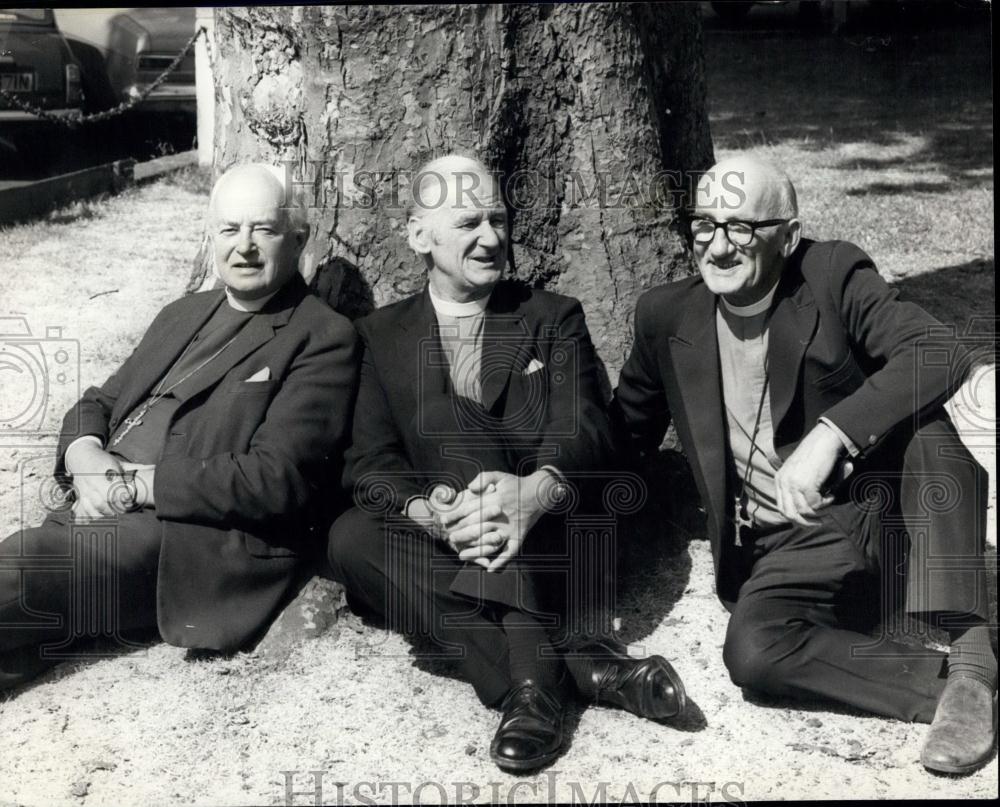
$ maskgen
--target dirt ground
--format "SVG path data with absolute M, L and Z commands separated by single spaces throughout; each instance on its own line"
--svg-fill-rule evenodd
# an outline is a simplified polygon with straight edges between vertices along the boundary
M 720 655 L 728 616 L 714 595 L 707 542 L 678 536 L 632 546 L 618 593 L 624 634 L 640 652 L 661 653 L 674 662 L 696 707 L 684 725 L 656 724 L 604 707 L 579 709 L 570 717 L 568 750 L 549 770 L 522 779 L 503 774 L 489 761 L 488 745 L 498 720 L 441 661 L 415 660 L 410 643 L 345 614 L 336 629 L 275 659 L 252 653 L 206 657 L 161 644 L 104 649 L 106 655 L 63 664 L 12 696 L 0 696 L 0 805 L 227 804 L 235 805 L 390 802 L 687 801 L 889 798 L 997 798 L 997 758 L 969 778 L 930 775 L 917 760 L 925 728 L 821 704 L 791 704 L 748 696 L 730 682 Z M 875 257 L 884 276 L 971 340 L 982 336 L 983 357 L 992 357 L 995 298 L 991 159 L 980 152 L 982 110 L 970 104 L 965 120 L 944 109 L 933 121 L 898 118 L 892 132 L 873 137 L 871 127 L 785 131 L 726 123 L 741 116 L 740 99 L 716 85 L 717 157 L 746 146 L 788 166 L 798 185 L 809 235 L 855 239 Z M 101 203 L 79 206 L 47 222 L 13 228 L 0 236 L 0 317 L 24 317 L 35 336 L 57 326 L 79 362 L 79 378 L 66 381 L 71 390 L 101 381 L 126 355 L 161 305 L 181 294 L 199 241 L 205 197 L 181 183 L 161 182 Z M 23 434 L 0 432 L 0 536 L 38 521 L 58 414 L 53 407 Z M 995 364 L 985 363 L 949 405 L 968 445 L 990 473 L 988 534 L 996 547 Z M 964 152 L 953 141 L 969 135 Z

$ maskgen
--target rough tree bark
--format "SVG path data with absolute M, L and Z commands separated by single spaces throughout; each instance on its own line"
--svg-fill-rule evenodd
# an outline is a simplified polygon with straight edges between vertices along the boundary
M 427 159 L 454 150 L 475 154 L 510 178 L 507 189 L 515 195 L 511 272 L 528 283 L 581 298 L 598 351 L 614 384 L 630 344 L 631 319 L 636 299 L 644 289 L 691 271 L 685 244 L 677 229 L 676 176 L 662 173 L 704 169 L 713 161 L 705 105 L 701 34 L 696 3 L 379 7 L 307 7 L 221 8 L 216 10 L 216 171 L 251 158 L 286 162 L 301 187 L 312 210 L 313 236 L 303 272 L 310 277 L 322 266 L 328 294 L 339 309 L 353 315 L 421 289 L 424 271 L 405 243 L 403 214 L 410 173 Z

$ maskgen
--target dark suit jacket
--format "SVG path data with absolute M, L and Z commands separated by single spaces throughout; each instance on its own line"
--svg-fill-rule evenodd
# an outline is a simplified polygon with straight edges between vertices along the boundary
M 880 277 L 868 255 L 847 242 L 815 242 L 804 239 L 785 267 L 770 313 L 768 355 L 775 452 L 784 461 L 821 416 L 827 417 L 852 439 L 863 457 L 873 453 L 894 428 L 921 412 L 938 408 L 963 380 L 949 370 L 956 364 L 956 341 L 943 331 L 940 323 L 915 304 L 902 302 Z M 716 298 L 698 276 L 652 289 L 639 299 L 635 317 L 635 340 L 612 403 L 611 416 L 618 433 L 634 454 L 656 451 L 673 419 L 705 507 L 716 568 L 717 593 L 725 603 L 735 602 L 738 581 L 729 577 L 724 553 L 733 542 L 732 495 L 727 479 L 728 452 L 715 317 Z
M 580 303 L 571 298 L 502 281 L 495 288 L 487 308 L 484 328 L 481 379 L 488 429 L 510 447 L 510 467 L 498 469 L 523 475 L 549 463 L 568 475 L 604 466 L 610 450 L 610 430 L 599 386 L 597 362 Z M 448 366 L 435 333 L 437 322 L 427 291 L 376 311 L 355 323 L 365 345 L 352 445 L 346 456 L 345 484 L 355 487 L 355 499 L 398 514 L 410 497 L 427 493 L 427 486 L 442 480 L 433 464 L 434 451 L 442 445 L 461 445 L 478 424 L 470 423 L 467 431 L 460 421 L 450 433 L 431 414 L 435 402 L 448 390 Z M 465 479 L 452 481 L 464 488 Z
M 175 645 L 226 650 L 245 644 L 267 623 L 295 583 L 302 561 L 314 551 L 310 541 L 319 505 L 339 475 L 357 381 L 356 334 L 349 321 L 310 295 L 297 274 L 241 332 L 234 343 L 184 387 L 184 399 L 175 413 L 154 475 L 155 514 L 162 537 L 157 593 L 159 630 L 165 640 Z M 157 316 L 130 357 L 102 386 L 89 388 L 65 420 L 58 451 L 57 474 L 65 473 L 64 458 L 68 445 L 80 435 L 93 434 L 105 439 L 143 399 L 225 298 L 223 289 L 188 296 L 167 305 Z M 267 367 L 271 380 L 247 383 L 247 379 Z

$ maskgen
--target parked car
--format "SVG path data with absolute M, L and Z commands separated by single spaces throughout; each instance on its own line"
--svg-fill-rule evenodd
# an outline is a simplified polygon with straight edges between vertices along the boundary
M 52 9 L 40 8 L 0 9 L 0 88 L 31 106 L 59 115 L 76 113 L 82 109 L 84 100 L 81 67 L 56 23 Z M 15 103 L 0 95 L 0 123 L 5 127 L 13 123 L 37 123 L 41 120 L 38 116 L 22 110 Z
M 109 108 L 122 102 L 140 98 L 143 92 L 172 62 L 194 34 L 195 8 L 191 7 L 155 8 L 94 8 L 56 9 L 56 17 L 74 52 L 84 67 L 84 78 L 89 108 L 93 110 Z M 138 107 L 143 111 L 196 115 L 195 55 L 193 48 L 159 88 L 153 91 Z

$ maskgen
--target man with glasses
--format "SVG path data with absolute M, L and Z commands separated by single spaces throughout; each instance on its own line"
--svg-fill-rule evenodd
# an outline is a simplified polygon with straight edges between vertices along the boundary
M 933 722 L 920 756 L 925 768 L 946 773 L 969 773 L 989 759 L 995 740 L 992 703 L 998 672 L 990 637 L 984 562 L 986 475 L 962 444 L 942 405 L 959 385 L 966 356 L 935 319 L 885 285 L 867 254 L 848 242 L 814 242 L 802 237 L 794 187 L 781 170 L 742 155 L 714 165 L 698 184 L 690 230 L 699 275 L 649 291 L 637 302 L 634 347 L 622 371 L 611 414 L 622 441 L 637 455 L 656 451 L 673 420 L 706 508 L 719 597 L 732 612 L 723 657 L 734 684 L 770 694 L 798 698 L 828 698 L 903 720 Z M 949 630 L 950 654 L 870 633 L 881 602 L 884 616 L 905 584 L 905 613 Z M 909 566 L 904 582 L 897 578 L 901 557 L 909 533 Z

